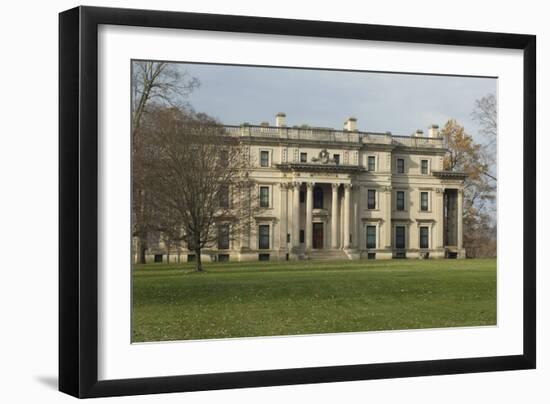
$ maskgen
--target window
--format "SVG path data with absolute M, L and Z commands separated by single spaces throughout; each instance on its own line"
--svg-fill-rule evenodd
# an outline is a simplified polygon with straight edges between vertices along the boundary
M 269 249 L 270 247 L 270 241 L 269 232 L 270 226 L 268 225 L 259 225 L 259 232 L 258 230 L 259 238 L 259 249 Z
M 265 151 L 265 150 L 260 152 L 260 163 L 261 167 L 269 167 L 269 151 Z
M 229 262 L 230 258 L 229 254 L 218 254 L 217 258 L 218 262 Z
M 262 253 L 258 255 L 258 257 L 259 261 L 269 261 L 270 259 L 270 254 Z
M 367 228 L 367 248 L 370 249 L 376 248 L 376 226 L 372 225 L 368 225 Z
M 400 158 L 398 159 L 397 160 L 397 173 L 403 173 L 405 172 L 404 168 L 405 164 L 404 163 L 404 159 Z
M 264 208 L 268 208 L 269 206 L 269 187 L 265 186 L 261 186 L 260 189 L 260 207 Z
M 227 150 L 221 150 L 219 153 L 220 165 L 223 167 L 227 167 L 229 163 L 229 154 Z
M 367 192 L 367 208 L 370 209 L 375 209 L 376 207 L 376 191 L 374 190 L 369 189 Z
M 196 255 L 194 254 L 188 254 L 187 257 L 187 262 L 195 262 L 196 260 Z
M 368 171 L 375 171 L 375 160 L 376 162 L 375 156 L 368 156 Z
M 335 164 L 338 165 L 340 164 L 340 154 L 334 154 L 333 157 Z
M 299 241 L 300 243 L 304 243 L 305 241 L 305 234 L 304 230 L 300 230 L 299 235 Z
M 219 194 L 219 204 L 220 208 L 229 208 L 229 187 L 225 185 L 224 185 L 220 187 Z
M 429 248 L 429 228 L 425 226 L 421 226 L 420 229 L 420 247 L 421 249 L 425 249 Z
M 194 234 L 190 233 L 186 235 L 187 246 L 188 250 L 195 250 L 196 246 L 195 241 Z
M 291 234 L 289 233 L 287 233 L 286 242 L 289 243 L 291 242 Z
M 421 160 L 421 174 L 426 175 L 428 174 L 428 160 Z
M 229 249 L 229 225 L 227 224 L 220 224 L 222 225 L 218 225 L 218 249 Z
M 317 186 L 313 188 L 313 208 L 316 209 L 322 209 L 323 207 L 323 190 L 321 187 Z
M 154 257 L 154 262 L 157 263 L 162 263 L 163 259 L 162 261 L 163 255 L 161 254 L 155 254 Z
M 401 211 L 405 210 L 405 192 L 403 191 L 397 191 L 396 194 L 396 210 L 400 210 Z
M 299 199 L 300 203 L 305 203 L 305 191 L 302 191 L 302 189 L 299 193 Z
M 302 152 L 301 154 L 300 152 L 300 162 L 302 163 L 306 163 L 307 161 L 307 153 Z
M 399 249 L 404 249 L 405 247 L 405 226 L 396 226 L 395 229 L 395 247 Z
M 428 211 L 428 192 L 421 192 L 420 194 L 421 198 L 420 201 L 421 211 Z
M 367 253 L 367 258 L 368 260 L 372 260 L 376 259 L 376 253 L 372 253 L 371 252 Z

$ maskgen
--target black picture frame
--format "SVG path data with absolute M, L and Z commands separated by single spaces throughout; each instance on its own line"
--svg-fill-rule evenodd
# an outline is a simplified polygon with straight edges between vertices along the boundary
M 59 390 L 79 398 L 299 384 L 510 370 L 536 368 L 536 163 L 535 158 L 536 136 L 536 37 L 532 35 L 463 31 L 271 18 L 109 8 L 78 7 L 59 14 L 59 313 Z M 98 381 L 98 137 L 98 28 L 99 24 L 282 35 L 430 44 L 518 49 L 523 51 L 524 64 L 523 113 L 524 182 L 523 195 L 523 355 L 489 357 L 288 369 Z

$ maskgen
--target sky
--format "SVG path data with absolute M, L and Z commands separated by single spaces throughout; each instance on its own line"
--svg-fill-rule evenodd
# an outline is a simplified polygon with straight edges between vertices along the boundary
M 351 116 L 356 117 L 359 131 L 385 132 L 390 131 L 395 135 L 411 135 L 417 128 L 426 131 L 431 124 L 438 124 L 441 128 L 449 118 L 454 118 L 479 142 L 478 125 L 470 116 L 477 100 L 490 93 L 497 95 L 497 78 L 485 78 L 369 72 L 322 70 L 181 63 L 179 68 L 198 78 L 201 84 L 187 99 L 196 112 L 204 112 L 225 124 L 236 125 L 246 122 L 256 125 L 265 120 L 273 126 L 276 113 L 285 112 L 288 126 L 307 124 L 313 126 L 341 129 L 345 120 Z

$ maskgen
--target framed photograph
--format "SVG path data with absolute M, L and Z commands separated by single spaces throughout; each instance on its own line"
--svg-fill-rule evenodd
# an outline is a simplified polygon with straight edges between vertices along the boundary
M 159 11 L 79 7 L 59 14 L 60 142 L 59 389 L 80 398 L 525 369 L 536 368 L 535 105 L 536 37 L 527 35 Z

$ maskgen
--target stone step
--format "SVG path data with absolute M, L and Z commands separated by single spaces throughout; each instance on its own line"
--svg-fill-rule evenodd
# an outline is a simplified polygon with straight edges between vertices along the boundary
M 307 254 L 307 258 L 313 260 L 344 260 L 348 259 L 348 255 L 342 250 L 321 250 L 319 251 L 312 251 Z

